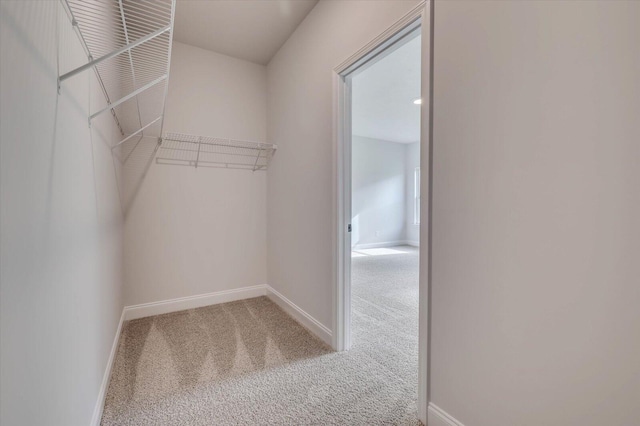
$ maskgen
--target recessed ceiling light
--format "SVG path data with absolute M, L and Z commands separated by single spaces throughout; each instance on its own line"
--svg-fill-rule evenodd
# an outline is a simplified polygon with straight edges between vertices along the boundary
M 421 105 L 422 104 L 422 100 L 421 98 L 417 98 L 413 100 L 413 103 L 417 105 Z

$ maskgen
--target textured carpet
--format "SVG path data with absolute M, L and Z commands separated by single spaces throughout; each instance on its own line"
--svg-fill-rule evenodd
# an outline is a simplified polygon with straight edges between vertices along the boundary
M 337 354 L 288 316 L 266 297 L 257 298 L 130 321 L 124 325 L 107 394 L 101 425 L 418 425 L 416 409 L 417 373 L 418 251 L 408 247 L 398 247 L 404 253 L 381 256 L 361 256 L 353 259 L 352 306 L 352 350 Z

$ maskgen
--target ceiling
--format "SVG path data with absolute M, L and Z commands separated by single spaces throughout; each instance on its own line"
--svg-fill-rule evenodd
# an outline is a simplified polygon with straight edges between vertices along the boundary
M 417 36 L 352 78 L 352 133 L 359 136 L 402 143 L 412 143 L 420 140 L 420 107 L 412 102 L 420 96 L 421 82 L 421 38 Z
M 319 0 L 177 0 L 174 24 L 174 40 L 223 54 L 260 64 L 266 65 Z

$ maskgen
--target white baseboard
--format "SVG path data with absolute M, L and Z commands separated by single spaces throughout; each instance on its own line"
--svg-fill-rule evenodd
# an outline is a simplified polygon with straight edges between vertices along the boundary
M 376 248 L 382 248 L 399 246 L 404 245 L 411 245 L 409 241 L 405 240 L 398 240 L 396 241 L 392 241 L 373 243 L 361 244 L 357 244 L 351 248 L 352 250 L 356 250 Z
M 428 410 L 428 425 L 431 426 L 464 426 L 464 425 L 439 407 L 432 403 L 429 403 Z
M 100 424 L 103 412 L 106 395 L 111 375 L 111 371 L 114 363 L 123 324 L 125 316 L 125 311 L 123 309 L 115 335 L 113 343 L 104 374 L 91 422 L 91 426 L 99 426 Z
M 267 295 L 266 284 L 241 288 L 191 296 L 130 306 L 124 307 L 125 315 L 125 320 L 129 320 L 173 312 L 201 307 L 256 297 Z
M 310 315 L 273 288 L 267 285 L 267 296 L 297 321 L 327 344 L 331 346 L 332 344 L 332 331 Z
M 420 245 L 419 241 L 415 241 L 408 240 L 406 241 L 406 245 L 407 245 L 415 247 L 419 247 Z

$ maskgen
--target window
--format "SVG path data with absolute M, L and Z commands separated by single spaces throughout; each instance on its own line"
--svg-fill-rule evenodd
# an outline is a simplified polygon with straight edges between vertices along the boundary
M 420 167 L 416 167 L 414 173 L 414 224 L 419 226 L 420 222 Z

